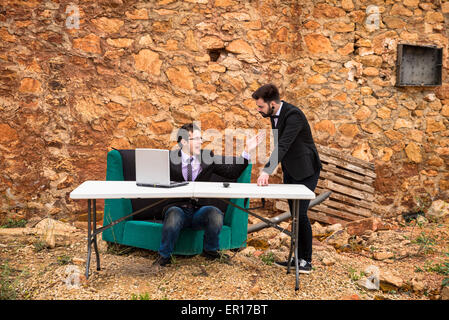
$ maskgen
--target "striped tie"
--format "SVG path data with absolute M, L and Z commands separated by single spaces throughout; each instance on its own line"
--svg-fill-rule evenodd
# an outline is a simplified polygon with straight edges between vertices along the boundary
M 194 158 L 192 157 L 190 158 L 189 158 L 187 166 L 187 181 L 192 181 L 192 162 Z

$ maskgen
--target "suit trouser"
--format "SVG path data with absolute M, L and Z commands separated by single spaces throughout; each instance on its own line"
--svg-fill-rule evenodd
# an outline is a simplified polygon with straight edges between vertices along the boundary
M 298 259 L 303 259 L 311 263 L 312 257 L 312 231 L 310 222 L 307 213 L 310 200 L 299 200 L 299 216 L 298 239 Z M 284 184 L 302 184 L 309 188 L 312 191 L 314 191 L 317 185 L 320 173 L 320 169 L 312 175 L 304 179 L 300 180 L 296 180 L 291 176 L 283 169 L 283 180 Z M 290 212 L 292 212 L 292 200 L 288 200 L 290 209 Z

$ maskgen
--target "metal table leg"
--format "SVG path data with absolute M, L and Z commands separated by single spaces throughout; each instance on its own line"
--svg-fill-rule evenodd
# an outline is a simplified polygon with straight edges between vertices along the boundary
M 291 240 L 290 251 L 288 259 L 287 274 L 291 273 L 290 272 L 290 267 L 294 262 L 296 279 L 295 286 L 295 291 L 299 290 L 299 276 L 298 253 L 298 241 L 299 219 L 299 200 L 295 199 L 292 202 L 292 229 Z M 291 260 L 294 253 L 294 261 Z
M 86 268 L 85 275 L 87 279 L 89 275 L 89 271 L 91 254 L 92 231 L 91 228 L 91 199 L 88 199 L 88 230 L 87 245 L 88 253 L 87 251 Z
M 94 248 L 96 255 L 97 267 L 97 271 L 101 270 L 100 269 L 100 259 L 99 252 L 97 244 L 97 235 L 96 230 L 97 232 L 96 223 L 96 201 L 94 198 L 93 203 L 93 240 Z
M 299 223 L 299 200 L 295 199 L 297 200 L 293 200 L 293 207 L 295 218 L 295 231 L 293 235 L 294 235 L 295 239 L 295 258 L 296 278 L 295 291 L 299 290 L 299 274 L 298 257 L 298 253 Z
M 92 244 L 94 245 L 94 249 L 96 256 L 97 266 L 97 270 L 100 270 L 100 259 L 98 247 L 97 243 L 97 239 L 96 216 L 96 201 L 94 198 L 93 200 L 89 199 L 88 202 L 88 237 L 87 241 L 88 249 L 86 265 L 86 269 L 85 274 L 87 280 L 89 276 L 89 272 L 90 262 L 91 258 Z M 93 214 L 93 222 L 92 219 L 92 212 Z M 93 231 L 92 228 L 92 223 L 93 225 Z
M 290 239 L 291 239 L 290 244 L 290 249 L 289 256 L 287 260 L 288 261 L 287 270 L 287 274 L 291 273 L 290 272 L 290 268 L 292 264 L 293 261 L 292 260 L 295 247 L 295 243 L 296 237 L 294 236 L 295 234 L 296 225 L 295 220 L 296 220 L 296 216 L 294 213 L 294 201 L 292 204 L 292 214 L 291 212 L 292 219 L 291 230 L 292 228 Z

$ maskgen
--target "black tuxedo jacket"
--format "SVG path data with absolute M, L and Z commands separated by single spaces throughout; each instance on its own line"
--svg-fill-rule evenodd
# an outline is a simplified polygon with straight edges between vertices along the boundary
M 276 128 L 278 138 L 275 142 L 275 151 L 277 147 L 277 158 L 273 151 L 268 162 L 263 170 L 268 173 L 271 174 L 279 163 L 281 163 L 283 172 L 285 171 L 296 180 L 302 180 L 312 175 L 321 168 L 321 164 L 317 149 L 314 142 L 309 124 L 303 112 L 297 107 L 284 101 L 283 103 L 276 127 L 273 118 L 271 118 L 271 123 L 274 135 Z

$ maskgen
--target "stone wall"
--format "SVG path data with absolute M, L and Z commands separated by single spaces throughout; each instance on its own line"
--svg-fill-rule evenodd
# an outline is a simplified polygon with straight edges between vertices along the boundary
M 235 0 L 138 1 L 126 0 L 72 1 L 2 0 L 0 6 L 0 205 L 2 214 L 53 216 L 67 219 L 79 211 L 85 211 L 85 204 L 68 199 L 69 192 L 86 179 L 105 179 L 106 153 L 112 148 L 131 148 L 142 147 L 167 148 L 172 147 L 171 132 L 188 121 L 200 120 L 202 129 L 249 128 L 270 129 L 269 121 L 260 117 L 250 94 L 263 83 L 272 82 L 280 87 L 283 99 L 303 108 L 310 122 L 317 142 L 375 163 L 378 176 L 376 183 L 377 200 L 385 215 L 396 215 L 415 206 L 418 199 L 448 199 L 449 120 L 448 43 L 449 2 L 422 0 L 239 1 Z M 396 47 L 398 43 L 436 45 L 443 48 L 443 86 L 427 88 L 395 88 Z M 271 182 L 281 182 L 279 173 Z M 380 19 L 377 25 L 373 11 Z

